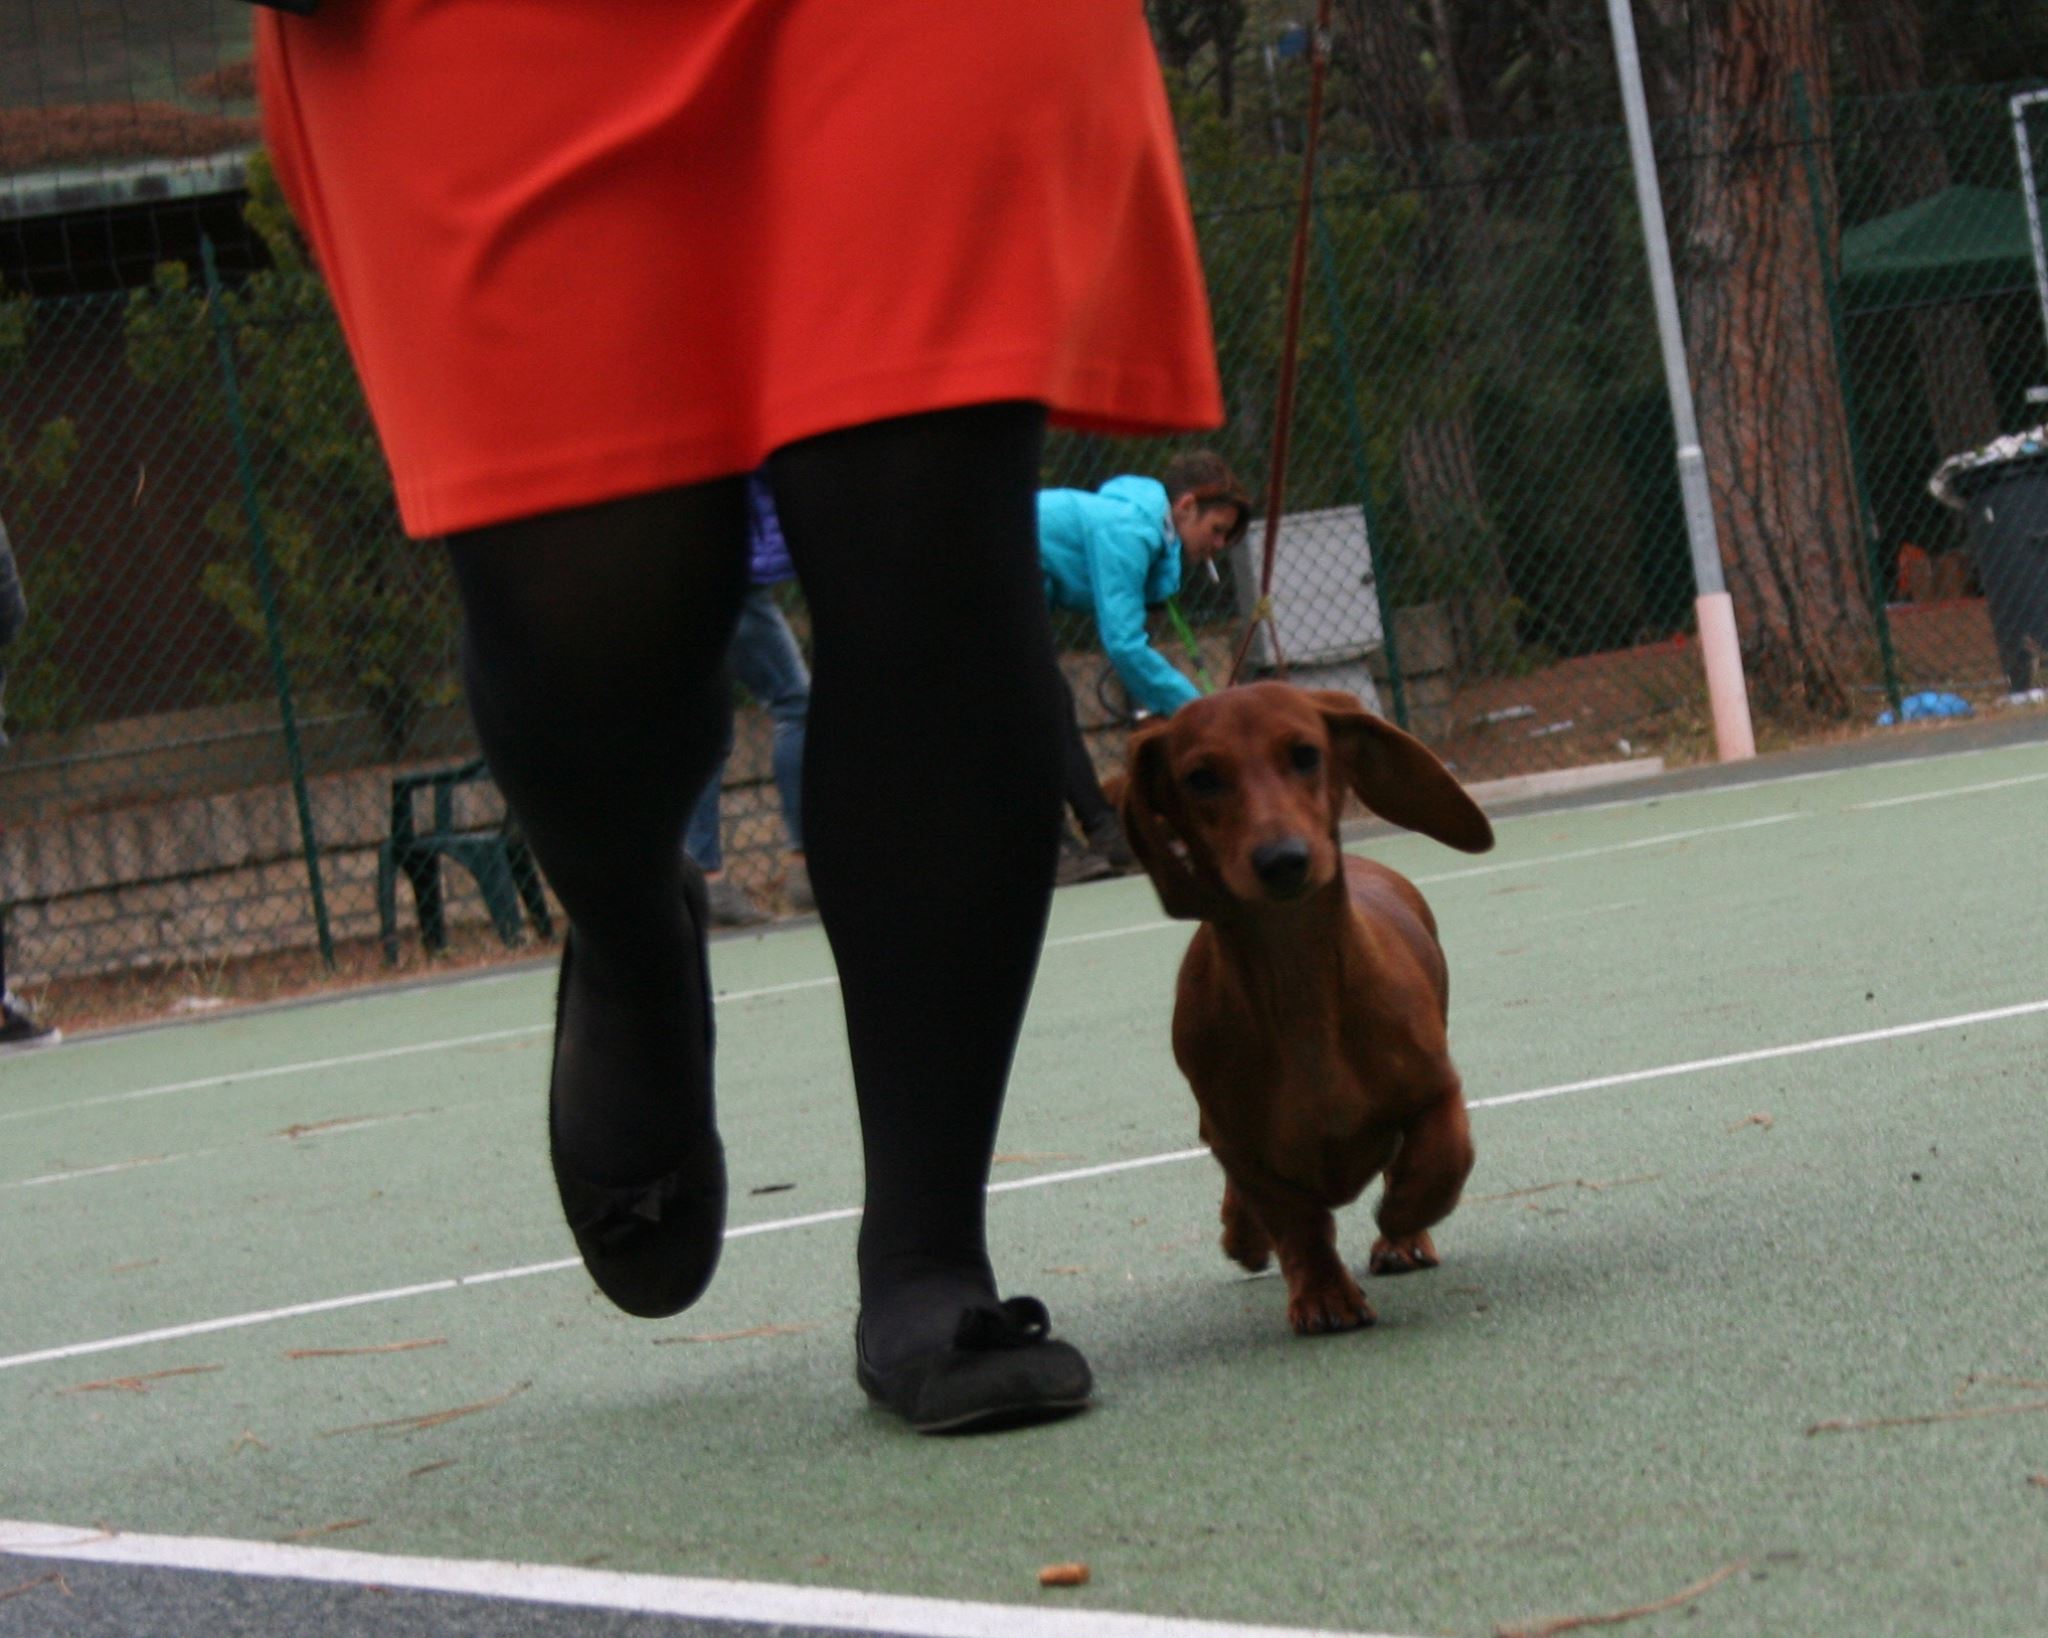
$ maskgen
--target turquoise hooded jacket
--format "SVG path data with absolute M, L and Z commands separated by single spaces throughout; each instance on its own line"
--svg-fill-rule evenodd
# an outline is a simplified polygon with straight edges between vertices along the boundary
M 1182 577 L 1182 552 L 1164 485 L 1153 478 L 1126 475 L 1110 479 L 1096 492 L 1067 489 L 1041 491 L 1038 498 L 1039 545 L 1047 600 L 1051 607 L 1089 612 L 1094 616 L 1100 641 L 1135 705 L 1164 716 L 1200 694 L 1196 686 L 1150 645 L 1146 608 L 1177 593 Z

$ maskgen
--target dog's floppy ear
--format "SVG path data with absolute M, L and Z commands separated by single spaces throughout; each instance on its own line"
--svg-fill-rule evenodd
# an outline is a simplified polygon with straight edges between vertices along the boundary
M 1136 730 L 1129 743 L 1127 773 L 1110 783 L 1130 846 L 1153 883 L 1168 917 L 1202 921 L 1210 915 L 1219 897 L 1217 889 L 1204 883 L 1200 864 L 1173 819 L 1182 806 L 1166 761 L 1168 722 L 1161 720 Z
M 1488 818 L 1455 778 L 1425 746 L 1392 724 L 1366 711 L 1354 696 L 1340 691 L 1311 691 L 1311 696 L 1323 715 L 1347 783 L 1369 809 L 1389 821 L 1471 854 L 1492 848 L 1495 839 Z

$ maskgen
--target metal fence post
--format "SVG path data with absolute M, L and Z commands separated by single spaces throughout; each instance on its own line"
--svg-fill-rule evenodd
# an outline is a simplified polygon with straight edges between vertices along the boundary
M 1381 617 L 1395 722 L 1405 730 L 1409 725 L 1405 682 L 1400 662 L 1391 597 L 1391 575 L 1385 569 L 1391 551 L 1390 542 L 1380 529 L 1368 461 L 1368 453 L 1349 332 L 1340 295 L 1334 251 L 1319 193 L 1314 198 L 1314 220 L 1319 249 L 1319 265 L 1346 399 L 1347 429 L 1366 534 L 1368 557 Z
M 324 892 L 317 839 L 289 668 L 286 660 L 274 572 L 262 517 L 260 498 L 239 391 L 239 384 L 211 236 L 201 235 L 201 251 L 209 312 L 222 376 L 226 407 L 236 455 L 237 474 L 258 594 L 263 611 L 272 677 L 278 700 L 320 952 L 325 966 L 335 968 L 335 953 Z
M 1710 488 L 1697 421 L 1636 37 L 1629 0 L 1607 0 L 1669 395 L 1678 443 L 1677 460 L 1697 590 L 1696 607 L 1719 756 L 1724 762 L 1754 757 L 1755 745 L 1731 600 L 1726 587 Z
M 2010 98 L 2008 106 L 2014 130 L 2030 243 L 2034 262 L 2037 288 L 2044 324 L 2044 334 L 2048 334 L 2048 238 L 2044 238 L 2039 192 L 2027 122 L 2027 109 L 2048 101 L 2048 90 L 2019 93 Z

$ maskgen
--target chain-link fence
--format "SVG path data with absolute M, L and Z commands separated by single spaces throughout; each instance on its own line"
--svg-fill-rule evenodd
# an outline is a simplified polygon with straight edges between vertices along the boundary
M 0 765 L 0 897 L 16 986 L 70 985 L 113 971 L 184 970 L 275 953 L 420 947 L 405 847 L 442 822 L 470 868 L 445 872 L 455 924 L 520 928 L 520 853 L 486 777 L 413 784 L 475 757 L 458 690 L 454 608 L 439 553 L 405 542 L 337 329 L 258 163 L 252 191 L 139 209 L 163 264 L 141 284 L 116 252 L 110 212 L 40 216 L 45 236 L 106 228 L 109 276 L 0 300 L 0 503 L 33 605 L 25 637 L 6 654 L 10 747 Z M 1470 782 L 1595 763 L 1711 756 L 1710 718 L 1692 627 L 1695 589 L 1626 144 L 1601 133 L 1327 160 L 1315 191 L 1302 360 L 1269 624 L 1252 637 L 1249 668 L 1357 692 L 1425 738 Z M 1995 710 L 2034 687 L 2033 650 L 2048 639 L 2048 592 L 2033 588 L 2041 537 L 1998 524 L 2000 483 L 2027 465 L 1980 468 L 1949 507 L 1927 490 L 1939 462 L 2048 415 L 2027 401 L 2048 366 L 2011 98 L 2003 88 L 1761 113 L 1740 130 L 1667 129 L 1659 141 L 1699 407 L 1761 740 L 1767 745 L 1935 702 Z M 1212 441 L 1257 494 L 1266 468 L 1300 162 L 1281 135 L 1270 154 L 1192 150 L 1190 172 L 1232 420 Z M 1158 646 L 1206 687 L 1224 683 L 1261 595 L 1258 523 L 1221 575 L 1196 574 L 1158 623 Z M 773 902 L 783 846 L 765 715 L 745 705 L 724 808 L 728 870 Z M 1064 655 L 1105 769 L 1116 766 L 1130 710 L 1084 619 L 1065 620 Z M 1047 450 L 1047 484 L 1092 486 L 1116 472 L 1159 473 L 1183 443 L 1111 443 L 1058 433 Z

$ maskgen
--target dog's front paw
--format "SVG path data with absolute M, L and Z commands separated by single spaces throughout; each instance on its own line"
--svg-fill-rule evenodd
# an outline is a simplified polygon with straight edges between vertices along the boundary
M 1376 1321 L 1375 1311 L 1348 1273 L 1342 1273 L 1339 1279 L 1297 1289 L 1290 1293 L 1287 1318 L 1295 1334 L 1304 1336 L 1334 1333 L 1373 1326 Z
M 1429 1235 L 1425 1232 L 1396 1239 L 1381 1237 L 1373 1244 L 1368 1267 L 1373 1275 L 1396 1275 L 1438 1267 L 1440 1263 Z

